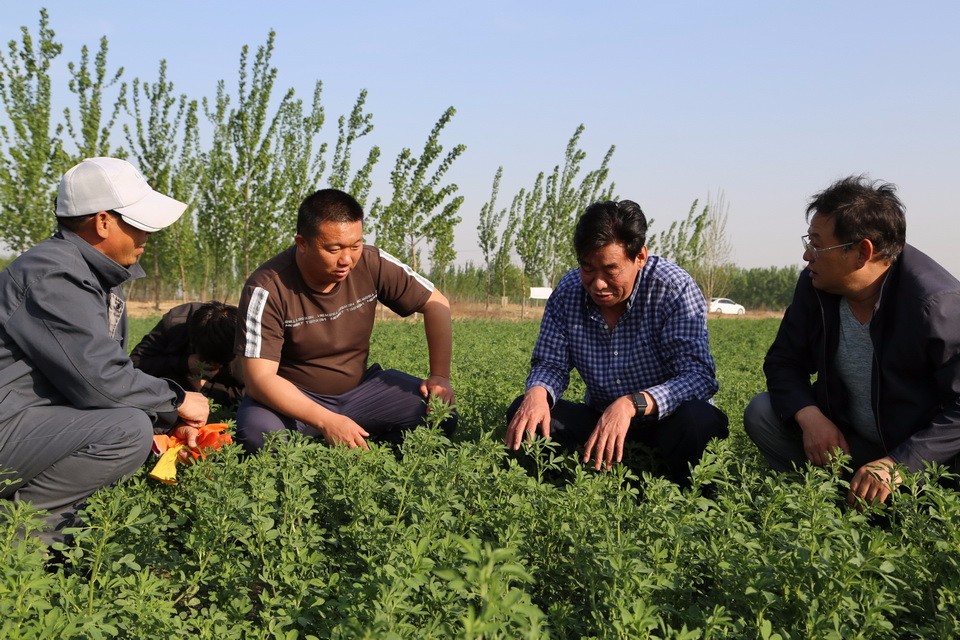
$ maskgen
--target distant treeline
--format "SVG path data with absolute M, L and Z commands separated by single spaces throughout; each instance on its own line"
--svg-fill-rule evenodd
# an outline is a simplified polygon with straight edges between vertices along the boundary
M 722 295 L 731 298 L 751 310 L 781 311 L 790 303 L 800 269 L 796 266 L 786 267 L 744 268 L 733 265 L 726 265 L 729 279 L 728 291 Z M 464 266 L 450 267 L 444 274 L 430 274 L 447 295 L 457 300 L 488 303 L 494 309 L 503 299 L 498 288 L 496 296 L 487 299 L 485 291 L 486 270 L 471 263 Z M 513 266 L 506 273 L 505 301 L 512 304 L 528 304 L 529 288 L 523 286 L 520 269 Z

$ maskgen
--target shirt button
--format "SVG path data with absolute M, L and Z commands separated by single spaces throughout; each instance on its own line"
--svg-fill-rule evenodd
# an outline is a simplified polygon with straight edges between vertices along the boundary
M 617 356 L 618 355 L 618 351 L 616 349 L 613 353 L 614 356 Z
M 616 384 L 620 384 L 621 383 L 620 379 L 617 379 L 616 382 Z

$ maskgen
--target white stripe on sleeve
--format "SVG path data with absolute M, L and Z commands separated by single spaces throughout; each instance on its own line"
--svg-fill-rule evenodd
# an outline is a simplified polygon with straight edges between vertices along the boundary
M 262 316 L 269 294 L 264 288 L 256 287 L 253 291 L 247 309 L 245 320 L 245 336 L 244 357 L 259 358 L 262 346 Z
M 434 291 L 435 287 L 433 283 L 415 271 L 406 264 L 382 249 L 378 248 L 380 255 L 383 259 L 400 267 L 409 275 L 415 279 L 430 292 Z

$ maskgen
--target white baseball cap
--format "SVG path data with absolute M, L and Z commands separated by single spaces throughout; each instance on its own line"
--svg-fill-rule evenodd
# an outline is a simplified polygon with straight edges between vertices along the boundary
M 115 211 L 130 225 L 147 232 L 156 232 L 173 223 L 183 214 L 188 205 L 153 190 L 135 167 L 125 160 L 107 157 L 96 157 L 86 159 L 70 169 L 61 177 L 57 198 L 56 217 L 63 218 L 82 216 L 105 211 Z

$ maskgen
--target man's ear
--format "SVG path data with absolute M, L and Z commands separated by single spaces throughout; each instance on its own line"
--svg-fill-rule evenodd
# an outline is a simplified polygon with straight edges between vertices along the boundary
M 636 260 L 638 268 L 642 269 L 649 257 L 648 247 L 645 244 L 641 249 L 637 256 Z
M 864 238 L 857 244 L 858 258 L 858 267 L 861 267 L 873 260 L 876 254 L 874 245 L 871 240 Z
M 98 240 L 100 241 L 105 240 L 109 237 L 111 229 L 111 214 L 105 211 L 100 211 L 92 216 L 81 224 L 77 231 L 78 234 L 92 244 L 96 244 Z

